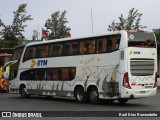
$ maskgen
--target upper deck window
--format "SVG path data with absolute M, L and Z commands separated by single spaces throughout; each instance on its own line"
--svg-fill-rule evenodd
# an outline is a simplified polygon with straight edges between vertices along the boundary
M 128 47 L 138 47 L 151 48 L 155 48 L 156 46 L 155 38 L 153 33 L 139 32 L 128 32 Z
M 36 47 L 34 46 L 31 46 L 27 47 L 27 48 L 24 55 L 24 60 L 23 58 L 24 61 L 35 58 L 36 54 Z
M 110 52 L 118 50 L 120 42 L 120 35 L 111 35 L 113 36 L 108 36 L 108 52 Z
M 99 53 L 103 53 L 107 52 L 107 38 L 105 37 L 100 37 L 102 38 L 98 38 L 97 41 L 97 49 L 96 53 L 98 54 Z
M 21 48 L 18 48 L 14 51 L 13 58 L 11 59 L 16 60 L 20 60 L 21 56 L 23 52 L 24 47 L 19 47 Z
M 36 58 L 43 58 L 48 57 L 49 49 L 49 45 L 45 44 L 47 45 L 40 45 L 36 46 Z
M 60 43 L 55 43 L 57 44 L 54 43 L 50 45 L 50 56 L 56 57 L 61 56 L 62 56 L 62 51 L 63 45 Z

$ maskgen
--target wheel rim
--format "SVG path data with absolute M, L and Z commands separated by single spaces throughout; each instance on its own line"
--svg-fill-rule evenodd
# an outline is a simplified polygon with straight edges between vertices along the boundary
M 24 88 L 22 90 L 22 96 L 25 97 L 26 95 L 27 90 L 28 89 Z
M 80 91 L 78 91 L 77 94 L 77 98 L 79 101 L 83 100 L 83 93 Z
M 90 96 L 92 101 L 94 101 L 98 98 L 98 94 L 97 91 L 93 90 L 95 91 L 91 91 Z

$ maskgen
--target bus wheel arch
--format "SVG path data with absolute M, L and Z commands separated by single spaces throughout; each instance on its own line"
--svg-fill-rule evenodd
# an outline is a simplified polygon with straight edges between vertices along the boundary
M 76 85 L 74 91 L 74 97 L 76 98 L 77 102 L 81 103 L 85 103 L 87 100 L 87 93 L 85 91 L 83 86 L 81 85 Z
M 89 102 L 93 104 L 97 104 L 99 101 L 99 94 L 98 89 L 96 85 L 90 85 L 89 87 L 88 85 L 87 91 Z
M 25 84 L 21 84 L 19 88 L 19 93 L 20 93 L 22 98 L 27 98 L 31 96 L 27 93 L 26 85 Z

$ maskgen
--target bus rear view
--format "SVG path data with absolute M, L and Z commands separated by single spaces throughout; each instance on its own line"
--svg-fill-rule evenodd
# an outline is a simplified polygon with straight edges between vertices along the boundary
M 136 31 L 127 31 L 128 45 L 129 46 L 125 49 L 126 51 L 126 58 L 125 60 L 127 65 L 126 70 L 127 68 L 127 72 L 124 73 L 122 84 L 121 95 L 122 98 L 139 98 L 153 96 L 156 94 L 157 88 L 157 55 L 156 42 L 154 34 L 150 32 Z

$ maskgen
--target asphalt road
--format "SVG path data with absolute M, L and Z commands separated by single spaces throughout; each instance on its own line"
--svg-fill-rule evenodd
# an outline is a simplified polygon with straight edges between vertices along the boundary
M 45 97 L 39 96 L 33 96 L 30 98 L 25 99 L 20 97 L 20 95 L 18 94 L 0 93 L 0 111 L 37 111 L 72 111 L 68 114 L 71 114 L 71 112 L 80 111 L 106 111 L 104 112 L 111 111 L 118 111 L 127 112 L 142 111 L 146 111 L 144 112 L 150 111 L 148 112 L 160 111 L 160 89 L 158 89 L 157 94 L 156 96 L 147 98 L 130 100 L 126 104 L 122 105 L 117 102 L 119 101 L 114 101 L 113 103 L 109 103 L 106 101 L 101 101 L 101 103 L 95 105 L 87 103 L 84 104 L 78 103 L 74 100 L 76 99 L 68 98 L 61 98 L 55 97 L 50 99 Z M 61 119 L 58 117 L 62 116 L 58 114 L 67 114 L 67 112 L 63 112 L 61 113 L 57 113 L 57 119 Z M 92 116 L 86 117 L 88 118 L 83 117 L 81 118 L 88 119 Z M 78 116 L 79 113 L 74 113 L 78 115 L 77 116 L 77 117 L 81 117 L 82 116 Z M 92 120 L 96 119 L 97 118 L 95 116 Z M 118 118 L 112 117 L 112 119 L 116 119 Z M 96 112 L 93 114 L 96 116 Z M 56 114 L 55 112 L 52 114 Z M 149 119 L 146 117 L 145 117 L 145 118 Z

